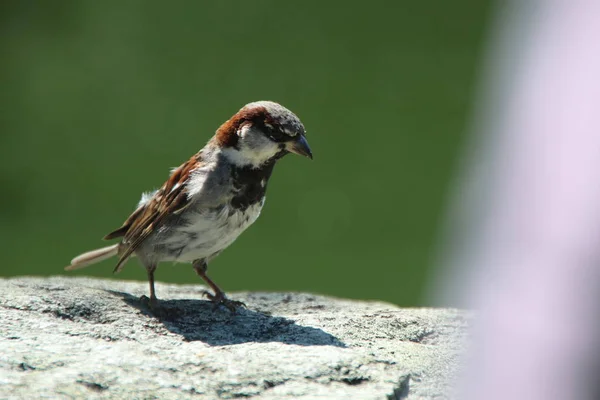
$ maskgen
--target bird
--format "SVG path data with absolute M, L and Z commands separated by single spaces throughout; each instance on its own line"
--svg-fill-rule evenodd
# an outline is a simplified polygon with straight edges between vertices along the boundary
M 294 113 L 280 104 L 270 101 L 257 101 L 245 105 L 217 129 L 215 134 L 200 151 L 178 167 L 172 169 L 168 179 L 158 190 L 143 193 L 136 208 L 120 227 L 104 236 L 104 240 L 121 239 L 117 243 L 75 256 L 65 270 L 69 271 L 83 268 L 115 256 L 119 257 L 113 270 L 117 274 L 131 257 L 136 256 L 147 271 L 150 298 L 143 296 L 148 302 L 151 309 L 160 308 L 154 285 L 154 275 L 159 262 L 191 263 L 194 270 L 214 292 L 202 291 L 216 307 L 222 305 L 233 312 L 244 303 L 229 299 L 221 288 L 207 275 L 208 263 L 235 241 L 259 216 L 264 204 L 268 182 L 276 163 L 286 155 L 292 153 L 313 159 L 313 155 L 307 141 L 304 125 Z

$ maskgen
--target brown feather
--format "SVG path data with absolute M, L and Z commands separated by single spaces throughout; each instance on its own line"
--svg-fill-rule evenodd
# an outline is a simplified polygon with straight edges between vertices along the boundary
M 121 227 L 111 232 L 104 236 L 103 240 L 108 240 L 119 237 L 125 236 L 127 232 L 133 223 L 139 216 L 145 207 L 145 205 L 142 205 L 135 210 L 127 219 Z
M 148 202 L 137 209 L 131 215 L 125 222 L 122 227 L 108 234 L 105 238 L 111 238 L 123 236 L 122 243 L 119 254 L 120 258 L 113 272 L 119 272 L 124 263 L 149 235 L 161 226 L 161 223 L 166 216 L 179 212 L 188 205 L 188 198 L 184 183 L 188 180 L 193 170 L 201 166 L 201 153 L 198 153 L 171 173 L 170 177 Z
M 110 240 L 115 238 L 124 236 L 130 226 L 128 225 L 123 225 L 123 226 L 111 232 L 103 237 L 103 240 Z
M 231 147 L 236 145 L 239 138 L 237 132 L 244 123 L 260 120 L 262 122 L 270 122 L 271 117 L 265 107 L 256 107 L 252 108 L 243 108 L 237 113 L 218 128 L 215 135 L 215 139 L 219 146 L 224 147 Z

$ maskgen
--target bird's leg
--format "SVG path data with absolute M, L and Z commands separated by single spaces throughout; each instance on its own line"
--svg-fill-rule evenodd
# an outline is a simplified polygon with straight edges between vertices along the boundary
M 156 264 L 145 265 L 147 272 L 150 294 L 150 298 L 144 295 L 142 296 L 140 300 L 148 305 L 153 311 L 157 311 L 159 308 L 158 300 L 155 293 L 155 288 L 154 284 L 155 282 L 154 277 L 154 273 L 156 269 Z
M 157 266 L 154 262 L 153 264 L 145 264 L 148 278 L 150 294 L 150 298 L 144 295 L 140 299 L 150 310 L 153 315 L 161 320 L 166 319 L 171 319 L 176 318 L 180 315 L 180 311 L 177 308 L 169 307 L 165 304 L 160 304 L 155 293 L 155 285 L 154 274 L 156 270 Z
M 208 277 L 206 273 L 208 268 L 206 261 L 202 260 L 195 260 L 193 263 L 193 267 L 195 271 L 210 287 L 214 292 L 213 294 L 207 291 L 203 291 L 203 294 L 209 298 L 213 302 L 216 307 L 222 304 L 223 305 L 228 308 L 231 312 L 235 312 L 237 307 L 246 307 L 246 305 L 242 302 L 228 299 L 223 291 Z
M 155 293 L 154 278 L 154 273 L 156 269 L 155 265 L 152 266 L 148 268 L 147 267 L 147 272 L 149 284 L 150 294 L 150 303 L 154 306 L 158 305 L 158 300 Z

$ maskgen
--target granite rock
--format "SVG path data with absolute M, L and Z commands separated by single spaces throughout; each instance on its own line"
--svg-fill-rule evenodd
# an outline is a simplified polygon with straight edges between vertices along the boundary
M 262 399 L 450 399 L 450 383 L 456 372 L 469 318 L 467 312 L 451 309 L 404 309 L 387 303 L 347 300 L 302 293 L 231 293 L 231 298 L 245 302 L 248 307 L 233 314 L 225 308 L 216 309 L 201 296 L 202 285 L 156 284 L 165 313 L 159 317 L 154 316 L 139 297 L 147 292 L 146 282 L 57 277 L 44 278 L 18 277 L 0 280 L 0 398 L 53 398 L 190 399 L 194 398 L 213 399 L 251 398 Z

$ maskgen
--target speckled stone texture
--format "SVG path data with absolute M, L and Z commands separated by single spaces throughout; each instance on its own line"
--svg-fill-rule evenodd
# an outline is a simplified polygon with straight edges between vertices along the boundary
M 145 282 L 56 277 L 48 278 L 20 277 L 0 280 L 0 398 L 31 398 L 206 399 L 252 398 L 257 399 L 451 399 L 449 386 L 456 371 L 469 317 L 467 313 L 451 309 L 403 309 L 387 303 L 344 300 L 302 293 L 232 293 L 231 298 L 245 302 L 248 307 L 233 314 L 223 308 L 216 309 L 201 296 L 202 285 L 156 284 L 167 313 L 161 318 L 154 317 L 139 298 L 148 291 Z

